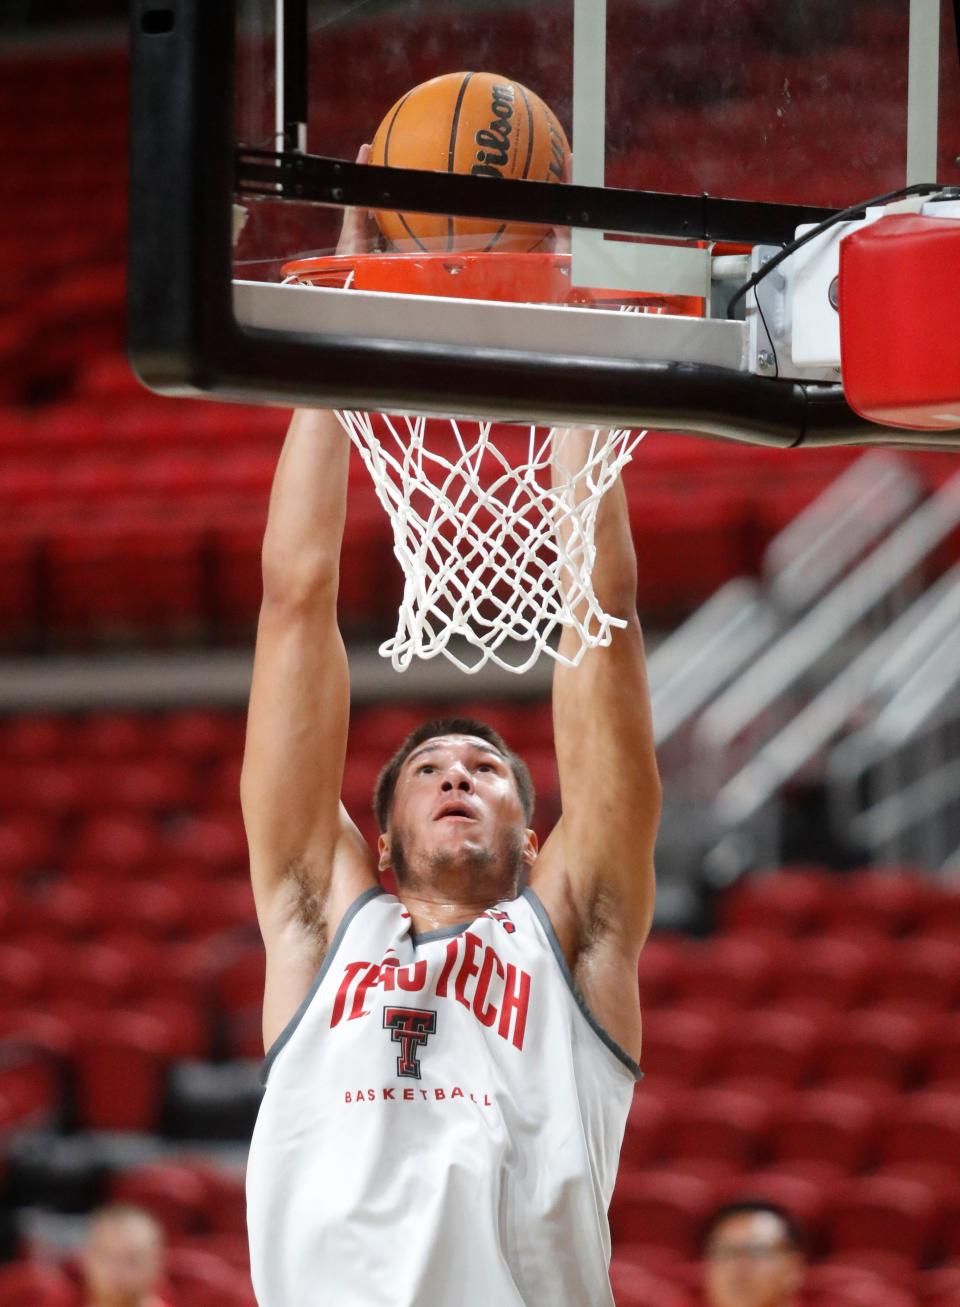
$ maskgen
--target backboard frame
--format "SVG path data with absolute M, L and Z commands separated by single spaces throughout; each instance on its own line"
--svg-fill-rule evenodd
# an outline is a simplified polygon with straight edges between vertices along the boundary
M 556 422 L 595 422 L 697 432 L 745 442 L 780 446 L 847 443 L 949 445 L 927 433 L 879 428 L 854 414 L 838 385 L 769 379 L 693 361 L 541 353 L 383 336 L 289 332 L 241 325 L 235 316 L 231 280 L 233 195 L 269 192 L 321 204 L 376 206 L 544 223 L 611 232 L 782 244 L 802 222 L 818 222 L 832 210 L 692 195 L 501 180 L 359 165 L 349 161 L 297 152 L 236 150 L 232 117 L 235 0 L 163 0 L 164 23 L 156 23 L 157 0 L 131 0 L 131 161 L 129 271 L 129 354 L 142 382 L 161 393 L 293 405 L 327 406 Z M 490 396 L 489 374 L 496 370 L 498 394 Z

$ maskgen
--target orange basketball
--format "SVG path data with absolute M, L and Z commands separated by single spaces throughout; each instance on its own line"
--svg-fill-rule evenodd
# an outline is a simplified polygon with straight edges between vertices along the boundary
M 392 107 L 378 128 L 372 144 L 370 163 L 486 176 L 547 181 L 562 181 L 569 145 L 556 115 L 538 96 L 517 81 L 491 73 L 456 72 L 434 78 L 412 89 Z M 403 252 L 461 250 L 531 251 L 542 244 L 551 228 L 535 225 L 406 212 L 376 211 L 378 226 L 394 249 Z

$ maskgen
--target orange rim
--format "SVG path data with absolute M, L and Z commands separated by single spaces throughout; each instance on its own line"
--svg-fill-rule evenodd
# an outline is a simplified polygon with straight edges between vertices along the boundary
M 281 269 L 285 281 L 308 286 L 509 302 L 551 304 L 699 317 L 705 316 L 705 301 L 701 297 L 574 286 L 570 282 L 570 255 L 556 253 L 466 252 L 414 254 L 378 253 L 302 257 L 288 261 Z

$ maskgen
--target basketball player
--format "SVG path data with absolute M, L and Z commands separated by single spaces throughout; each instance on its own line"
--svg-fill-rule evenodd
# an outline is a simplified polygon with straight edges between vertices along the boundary
M 713 1214 L 704 1233 L 705 1293 L 708 1307 L 796 1307 L 804 1278 L 803 1236 L 795 1220 L 780 1206 L 761 1200 L 745 1200 L 725 1205 Z
M 556 665 L 552 700 L 563 815 L 541 850 L 531 826 L 534 795 L 526 767 L 494 730 L 474 720 L 438 720 L 413 733 L 383 770 L 374 799 L 382 834 L 372 851 L 340 802 L 349 710 L 348 665 L 335 611 L 350 445 L 333 413 L 301 411 L 293 415 L 275 475 L 263 548 L 263 588 L 241 789 L 257 912 L 266 952 L 264 1097 L 251 1144 L 246 1187 L 252 1278 L 261 1307 L 612 1307 L 608 1207 L 642 1048 L 636 963 L 654 914 L 653 848 L 660 798 L 636 597 L 637 577 L 625 496 L 618 482 L 599 505 L 593 585 L 602 608 L 626 621 L 607 648 L 590 650 L 576 669 Z M 395 875 L 399 894 L 384 892 L 377 872 Z M 560 651 L 573 655 L 578 639 L 567 630 Z
M 163 1277 L 164 1237 L 161 1227 L 147 1211 L 132 1204 L 116 1203 L 101 1207 L 92 1214 L 81 1261 L 84 1285 L 81 1299 L 82 1307 L 167 1307 L 156 1294 Z

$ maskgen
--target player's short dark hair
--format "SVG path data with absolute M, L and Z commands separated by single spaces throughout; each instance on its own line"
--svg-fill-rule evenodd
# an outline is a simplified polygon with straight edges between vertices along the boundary
M 701 1252 L 705 1251 L 714 1233 L 723 1222 L 732 1217 L 743 1214 L 768 1213 L 777 1217 L 783 1225 L 787 1241 L 793 1250 L 803 1252 L 806 1245 L 805 1233 L 796 1217 L 781 1205 L 761 1197 L 747 1197 L 724 1204 L 716 1209 L 707 1220 L 701 1232 L 700 1244 Z
M 487 724 L 472 718 L 451 717 L 434 719 L 424 723 L 409 734 L 397 751 L 380 772 L 373 793 L 373 810 L 381 832 L 387 831 L 397 779 L 403 764 L 411 752 L 427 740 L 452 735 L 468 735 L 482 739 L 500 752 L 510 766 L 517 788 L 526 823 L 532 820 L 535 802 L 535 791 L 529 771 L 523 760 L 507 746 L 500 734 Z

